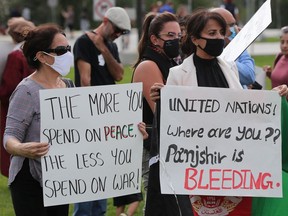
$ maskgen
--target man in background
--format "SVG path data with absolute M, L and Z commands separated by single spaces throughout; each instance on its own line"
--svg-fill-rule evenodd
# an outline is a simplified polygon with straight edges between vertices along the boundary
M 227 10 L 231 13 L 234 18 L 236 22 L 236 24 L 239 24 L 240 20 L 239 15 L 239 10 L 236 5 L 233 1 L 234 0 L 225 0 L 222 2 L 224 3 L 220 5 L 220 8 L 223 8 Z
M 252 85 L 255 81 L 255 64 L 253 59 L 246 50 L 237 58 L 236 63 L 239 73 L 240 82 L 243 87 L 243 88 L 247 88 L 247 86 Z M 212 11 L 220 14 L 225 20 L 227 24 L 227 26 L 225 38 L 225 41 L 226 47 L 230 42 L 236 36 L 240 29 L 237 25 L 235 19 L 231 13 L 227 10 L 223 8 L 213 8 Z
M 131 22 L 127 13 L 123 8 L 117 7 L 112 7 L 106 11 L 102 22 L 98 27 L 91 31 L 85 33 L 76 40 L 73 50 L 74 57 L 75 77 L 75 84 L 77 87 L 82 86 L 89 86 L 108 85 L 115 84 L 116 81 L 122 80 L 124 73 L 124 68 L 120 61 L 117 45 L 113 41 L 122 35 L 128 34 L 131 30 Z M 86 202 L 80 203 L 76 203 L 74 207 L 74 216 L 104 216 L 107 208 L 107 200 L 99 200 L 97 201 Z

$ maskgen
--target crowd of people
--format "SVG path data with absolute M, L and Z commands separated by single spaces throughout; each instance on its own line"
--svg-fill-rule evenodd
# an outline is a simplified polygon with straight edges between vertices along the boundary
M 143 86 L 143 122 L 139 122 L 138 128 L 143 137 L 142 173 L 143 192 L 112 198 L 116 211 L 116 216 L 134 216 L 136 212 L 148 216 L 188 216 L 257 215 L 253 209 L 253 197 L 219 196 L 201 196 L 161 193 L 159 173 L 161 163 L 159 162 L 160 102 L 161 98 L 160 91 L 165 85 L 223 88 L 248 91 L 255 86 L 255 62 L 246 50 L 233 63 L 219 57 L 225 48 L 241 30 L 238 26 L 239 21 L 238 10 L 230 11 L 232 2 L 227 0 L 220 8 L 204 9 L 196 9 L 190 14 L 182 6 L 175 11 L 172 1 L 168 1 L 161 5 L 156 3 L 144 17 L 142 32 L 138 45 L 138 57 L 133 67 L 132 83 L 142 82 Z M 8 33 L 16 45 L 8 55 L 0 84 L 1 120 L 1 173 L 8 178 L 8 183 L 11 194 L 15 215 L 68 216 L 69 208 L 68 204 L 45 207 L 43 203 L 41 157 L 49 152 L 49 144 L 40 140 L 40 113 L 39 90 L 90 86 L 115 85 L 124 78 L 124 66 L 122 65 L 115 39 L 129 34 L 131 30 L 131 21 L 125 9 L 118 7 L 112 7 L 107 10 L 101 23 L 93 29 L 85 32 L 77 39 L 72 50 L 63 28 L 53 23 L 42 24 L 37 26 L 23 18 L 14 18 L 8 21 Z M 288 26 L 281 28 L 280 44 L 281 52 L 277 56 L 273 66 L 265 65 L 263 69 L 271 80 L 273 89 L 283 98 L 288 98 L 288 73 L 287 68 L 288 60 Z M 73 216 L 103 216 L 107 214 L 107 199 L 73 203 Z M 66 19 L 66 27 L 70 29 L 70 36 L 74 37 L 73 32 L 74 13 L 72 6 L 61 12 Z M 284 204 L 283 200 L 272 203 L 282 211 L 288 208 Z M 65 78 L 70 70 L 74 66 L 75 81 Z M 234 208 L 225 209 L 228 201 Z M 263 202 L 257 202 L 257 208 L 262 208 Z M 140 202 L 144 202 L 144 209 L 139 209 Z M 198 205 L 204 206 L 203 212 L 199 211 Z M 287 142 L 286 137 L 281 142 Z

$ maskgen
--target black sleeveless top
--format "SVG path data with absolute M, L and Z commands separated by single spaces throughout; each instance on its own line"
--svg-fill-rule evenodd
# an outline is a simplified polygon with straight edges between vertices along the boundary
M 157 48 L 151 46 L 147 46 L 144 52 L 143 58 L 142 58 L 141 62 L 147 60 L 149 60 L 155 62 L 160 70 L 162 74 L 163 78 L 163 83 L 165 84 L 169 73 L 169 69 L 172 67 L 177 65 L 173 59 L 170 59 L 162 53 L 157 50 Z M 153 121 L 153 113 L 146 99 L 143 96 L 143 121 L 145 122 L 147 126 L 152 125 Z

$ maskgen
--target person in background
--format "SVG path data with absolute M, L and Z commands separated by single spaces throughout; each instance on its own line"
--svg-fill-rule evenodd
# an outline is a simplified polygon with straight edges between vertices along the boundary
M 30 9 L 27 5 L 23 7 L 22 12 L 22 17 L 25 19 L 30 21 L 31 19 L 31 10 Z
M 162 5 L 160 6 L 158 12 L 161 13 L 166 12 L 175 13 L 175 11 L 173 7 L 174 5 L 172 1 L 167 1 Z
M 243 89 L 239 81 L 237 68 L 235 62 L 227 62 L 219 57 L 224 49 L 224 41 L 226 33 L 226 22 L 220 14 L 208 10 L 202 9 L 194 12 L 188 20 L 187 25 L 187 37 L 183 46 L 190 47 L 189 56 L 185 59 L 181 65 L 171 68 L 167 80 L 167 85 L 191 86 L 238 89 Z M 202 215 L 202 212 L 212 212 L 208 215 L 215 216 L 219 216 L 224 214 L 231 216 L 251 216 L 252 198 L 248 197 L 216 196 L 209 196 L 197 195 L 190 194 L 190 206 L 193 210 L 195 216 Z M 163 84 L 156 83 L 151 87 L 150 96 L 152 101 L 157 101 L 160 97 L 159 91 Z M 288 89 L 286 85 L 281 85 L 273 90 L 277 90 L 280 96 L 286 96 L 288 93 Z M 157 157 L 159 146 L 159 142 L 154 142 L 152 156 Z M 152 167 L 157 165 L 158 162 L 149 167 L 151 172 Z M 155 114 L 159 115 L 160 110 Z M 152 216 L 157 214 L 148 214 Z M 169 205 L 165 208 L 169 209 Z M 177 215 L 181 215 L 179 212 Z
M 73 64 L 73 56 L 67 39 L 64 33 L 57 25 L 51 24 L 45 24 L 37 27 L 27 33 L 23 47 L 23 53 L 30 67 L 36 69 L 31 75 L 25 78 L 20 82 L 11 96 L 9 106 L 4 137 L 3 144 L 7 151 L 11 156 L 11 162 L 8 182 L 11 194 L 15 215 L 19 216 L 26 215 L 53 216 L 68 216 L 69 205 L 64 205 L 44 207 L 43 200 L 41 157 L 49 151 L 49 144 L 40 142 L 40 126 L 41 122 L 40 115 L 40 109 L 39 90 L 44 89 L 54 89 L 72 87 L 74 86 L 72 81 L 61 77 L 68 75 L 70 68 Z
M 85 32 L 86 31 L 89 29 L 90 29 L 90 24 L 87 8 L 85 7 L 83 8 L 82 8 L 80 16 L 80 27 L 81 31 Z
M 146 15 L 143 25 L 143 31 L 138 46 L 138 53 L 139 55 L 137 61 L 134 66 L 134 71 L 132 79 L 132 82 L 143 82 L 143 120 L 146 124 L 148 133 L 151 133 L 154 116 L 155 104 L 150 98 L 150 87 L 156 82 L 165 84 L 169 73 L 170 68 L 176 65 L 174 58 L 179 55 L 179 43 L 182 36 L 180 26 L 177 17 L 173 14 L 168 12 L 164 12 L 160 14 L 153 13 L 151 12 Z M 147 200 L 145 208 L 145 215 L 161 215 L 161 213 L 166 216 L 170 215 L 174 215 L 175 210 L 177 210 L 177 204 L 173 195 L 162 195 L 158 193 L 159 188 L 157 182 L 151 181 L 148 186 L 149 166 L 150 152 L 151 138 L 144 141 L 142 169 L 142 175 L 144 190 L 147 191 Z M 176 209 L 169 211 L 163 206 L 164 202 L 172 206 L 170 207 Z M 156 187 L 156 194 L 153 189 L 150 191 L 151 187 Z M 185 201 L 189 203 L 189 199 Z M 191 207 L 187 210 L 191 211 Z
M 18 5 L 9 9 L 10 10 L 9 15 L 10 18 L 17 17 L 21 17 L 21 10 L 19 6 Z
M 262 69 L 266 72 L 266 76 L 270 78 L 271 79 L 272 87 L 273 88 L 279 85 L 284 84 L 288 85 L 288 26 L 286 26 L 281 28 L 280 43 L 280 48 L 281 52 L 277 55 L 274 61 L 273 71 L 271 66 L 269 65 L 265 65 Z
M 142 201 L 143 200 L 142 193 L 138 193 L 134 194 L 131 194 L 113 198 L 113 205 L 116 206 L 116 216 L 134 216 L 135 212 L 136 213 L 139 206 L 141 200 Z M 125 208 L 127 204 L 128 206 L 128 207 L 125 214 Z
M 74 9 L 73 5 L 68 5 L 67 8 L 67 10 L 63 10 L 61 13 L 64 19 L 65 30 L 66 28 L 69 32 L 71 40 L 72 39 L 74 38 L 74 31 L 75 25 L 74 27 L 75 23 L 74 24 L 75 20 L 75 16 Z
M 31 74 L 34 70 L 30 68 L 23 54 L 21 47 L 28 32 L 36 26 L 31 22 L 26 20 L 21 17 L 18 18 L 11 18 L 8 22 L 8 33 L 11 37 L 15 45 L 12 51 L 8 55 L 6 63 L 4 69 L 1 81 L 0 88 L 1 114 L 0 137 L 2 142 L 6 121 L 6 117 L 8 110 L 9 103 L 9 99 L 12 93 L 21 80 Z M 10 156 L 7 152 L 1 144 L 1 172 L 4 176 L 8 177 L 9 166 L 10 162 Z
M 181 31 L 182 36 L 180 40 L 180 49 L 179 51 L 182 62 L 187 56 L 182 52 L 182 47 L 184 40 L 185 42 L 186 32 L 186 28 L 187 20 L 189 16 L 190 15 L 185 15 L 187 16 L 177 16 Z
M 180 4 L 177 9 L 176 11 L 176 15 L 178 18 L 182 18 L 183 16 L 183 18 L 187 16 L 188 14 L 189 16 L 189 13 L 186 5 L 184 5 Z
M 248 89 L 246 88 L 254 83 L 255 83 L 255 64 L 253 59 L 246 50 L 237 58 L 236 63 L 238 70 L 239 74 L 240 82 L 243 87 L 243 88 Z M 239 28 L 236 23 L 236 21 L 232 14 L 227 10 L 223 8 L 215 8 L 210 11 L 212 11 L 218 13 L 225 19 L 227 25 L 226 29 L 225 42 L 225 46 L 227 46 L 230 42 L 236 36 L 240 29 Z
M 0 37 L 2 35 L 6 35 L 6 27 L 1 21 L 0 23 Z
M 235 3 L 234 4 L 233 0 L 223 0 L 223 4 L 220 5 L 220 8 L 223 8 L 227 10 L 231 13 L 235 20 L 237 25 L 239 25 L 240 19 L 239 14 L 239 10 Z
M 159 9 L 159 5 L 156 3 L 152 3 L 150 6 L 150 12 L 154 12 L 157 13 Z
M 102 23 L 92 31 L 86 32 L 77 39 L 74 45 L 73 51 L 74 55 L 75 81 L 75 86 L 88 86 L 109 85 L 116 84 L 116 81 L 122 80 L 124 72 L 123 66 L 121 63 L 117 46 L 114 40 L 122 35 L 127 34 L 131 31 L 131 21 L 126 11 L 120 7 L 110 7 L 105 14 Z M 105 215 L 107 206 L 107 199 L 102 200 L 92 201 L 74 204 L 74 216 L 100 216 Z

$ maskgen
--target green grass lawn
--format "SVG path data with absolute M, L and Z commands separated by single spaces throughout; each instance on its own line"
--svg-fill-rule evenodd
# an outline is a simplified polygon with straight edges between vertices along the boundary
M 259 41 L 257 41 L 261 43 L 270 42 L 279 42 L 280 41 L 279 37 L 266 37 L 268 38 L 263 38 Z
M 7 186 L 7 178 L 2 175 L 0 175 L 0 216 L 13 216 L 15 215 L 13 209 L 12 203 L 9 190 Z M 116 215 L 115 211 L 115 207 L 113 205 L 113 199 L 111 198 L 112 199 L 108 199 L 108 204 L 107 208 L 108 210 L 106 216 L 114 216 Z M 142 216 L 143 202 L 141 202 L 137 213 L 136 212 L 135 216 Z M 73 212 L 73 205 L 70 205 L 69 210 L 69 215 L 71 216 Z
M 253 57 L 255 61 L 255 65 L 260 66 L 258 67 L 263 67 L 264 65 L 268 65 L 273 66 L 274 58 L 275 60 L 275 55 L 267 55 L 263 56 L 253 56 Z M 271 89 L 271 81 L 270 79 L 266 77 L 266 89 L 269 90 Z
M 14 213 L 11 201 L 10 193 L 7 186 L 7 178 L 0 174 L 0 215 L 7 216 L 13 216 L 14 214 Z
M 275 55 L 266 55 L 262 56 L 253 56 L 254 61 L 255 59 L 255 64 L 260 67 L 263 67 L 265 65 L 273 65 L 274 59 L 275 59 Z
M 14 214 L 12 205 L 9 191 L 7 185 L 7 178 L 1 175 L 0 176 L 0 216 L 13 216 Z M 252 58 L 254 58 L 256 65 L 261 67 L 267 64 L 269 65 L 273 65 L 273 63 L 275 56 L 255 56 Z M 118 83 L 128 83 L 131 81 L 132 73 L 132 69 L 130 66 L 126 66 L 125 69 L 125 74 L 124 79 L 120 82 Z M 115 214 L 115 206 L 114 208 L 112 199 L 108 199 L 108 211 L 106 215 L 109 216 L 114 216 Z M 141 204 L 136 215 L 134 216 L 138 216 L 142 215 L 143 203 L 142 201 Z M 74 81 L 74 73 L 72 69 L 68 76 L 70 78 Z M 70 215 L 72 215 L 73 209 L 73 205 L 70 205 Z M 271 86 L 270 82 L 271 81 L 267 79 L 267 83 L 268 89 L 267 87 L 268 90 L 270 85 Z

